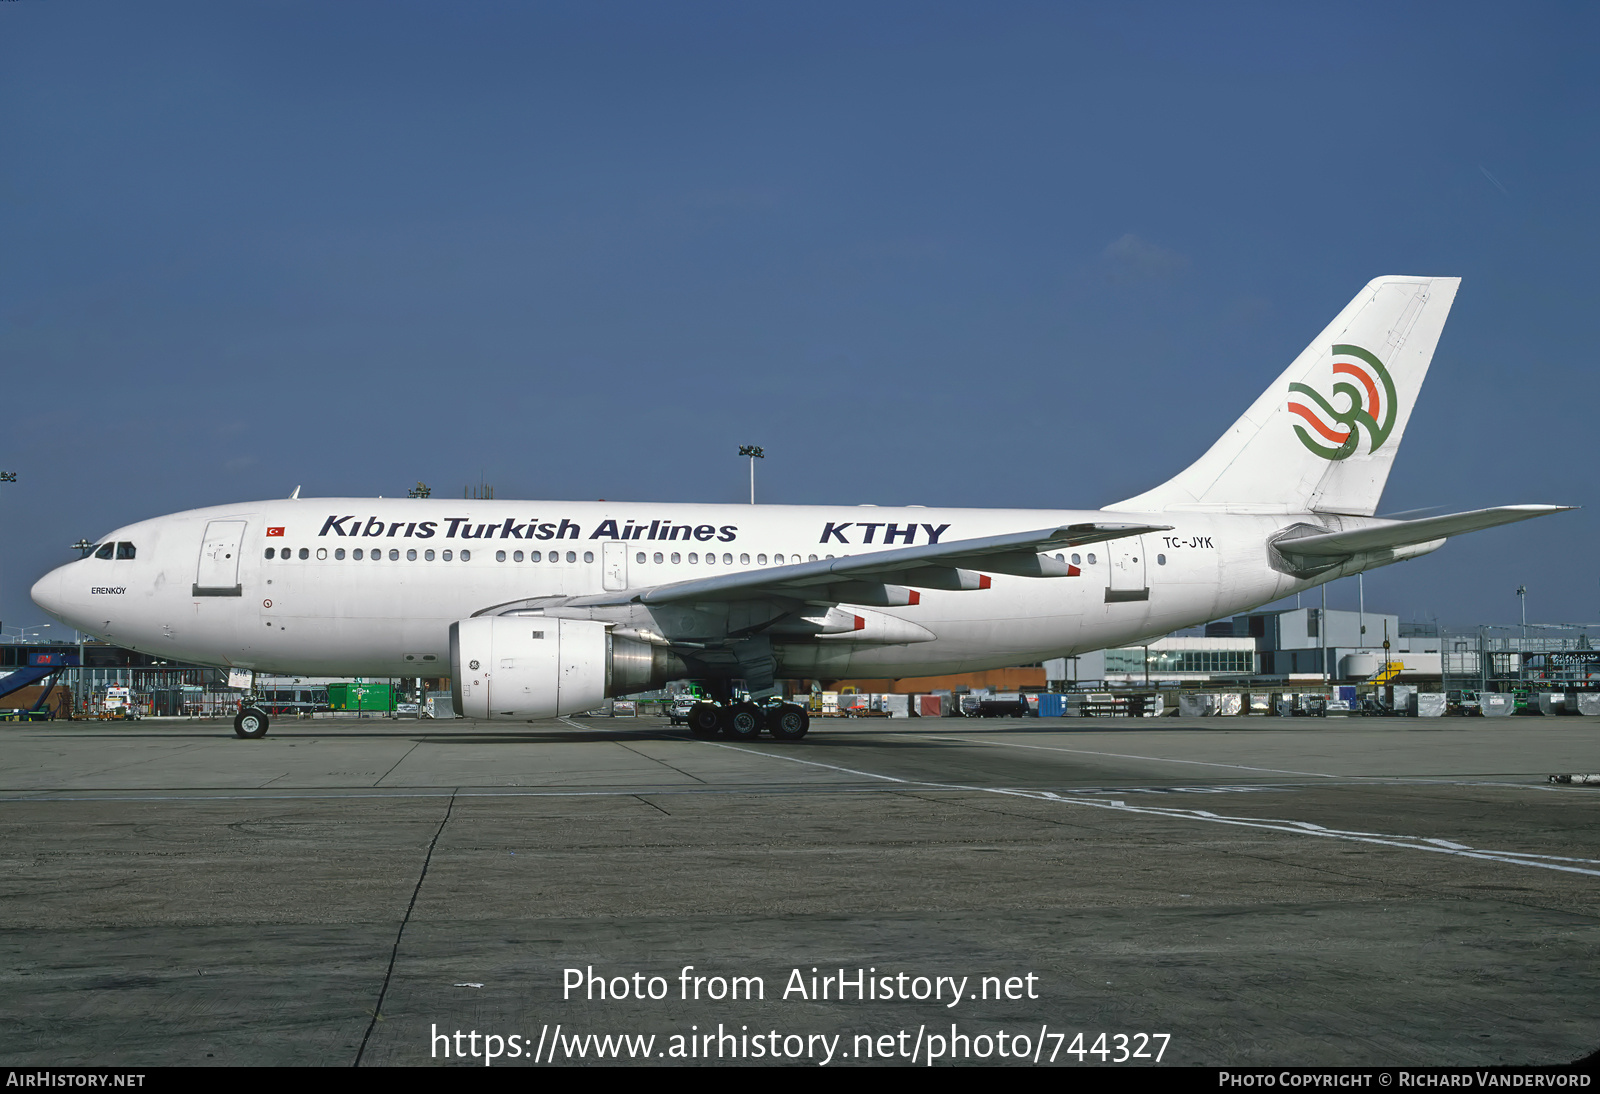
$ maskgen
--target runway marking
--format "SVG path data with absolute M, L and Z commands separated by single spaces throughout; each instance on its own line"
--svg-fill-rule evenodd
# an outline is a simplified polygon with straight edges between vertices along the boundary
M 932 740 L 945 740 L 973 744 L 1081 754 L 1110 758 L 1122 758 L 1158 762 L 1227 768 L 1265 773 L 1285 774 L 1319 778 L 1336 779 L 1353 777 L 1325 773 L 1263 768 L 1245 765 L 1112 753 L 1052 746 L 1043 746 L 1004 741 L 975 740 L 949 736 L 927 737 Z
M 717 742 L 703 741 L 711 746 L 908 785 L 1026 798 L 1088 808 L 1275 831 L 1406 849 L 1600 877 L 1600 860 L 1509 851 L 1494 851 L 1472 848 L 1467 845 L 1423 837 L 1339 830 L 1301 821 L 1230 817 L 1208 811 L 1131 805 L 1123 801 L 1064 797 L 1056 792 L 960 785 L 896 777 Z M 1581 862 L 1583 866 L 1561 865 Z
M 932 785 L 916 784 L 900 786 L 854 786 L 846 784 L 803 786 L 792 784 L 751 784 L 720 786 L 661 786 L 642 789 L 535 789 L 487 788 L 476 790 L 442 788 L 426 789 L 410 788 L 374 793 L 365 788 L 287 790 L 276 793 L 229 793 L 161 794 L 124 790 L 114 792 L 40 793 L 24 797 L 0 796 L 0 805 L 35 803 L 193 802 L 336 800 L 397 800 L 446 798 L 623 797 L 685 795 L 783 795 L 806 794 L 925 793 Z M 1055 793 L 1082 795 L 1134 794 L 1295 792 L 1303 788 L 1289 784 L 1258 784 L 1250 785 L 1206 787 L 1198 786 L 1169 787 L 1151 786 L 1062 788 Z M 951 787 L 949 792 L 965 792 L 965 787 Z

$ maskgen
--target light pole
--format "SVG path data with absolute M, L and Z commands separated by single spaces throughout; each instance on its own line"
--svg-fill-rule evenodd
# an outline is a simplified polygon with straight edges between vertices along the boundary
M 1325 690 L 1330 684 L 1330 677 L 1327 660 L 1327 582 L 1321 585 L 1322 605 L 1319 614 L 1319 624 L 1318 628 L 1321 668 Z
M 1366 648 L 1365 632 L 1364 593 L 1364 573 L 1358 573 L 1358 602 L 1359 622 L 1358 645 Z
M 764 458 L 763 449 L 759 446 L 745 445 L 739 447 L 739 455 L 750 458 L 750 504 L 755 505 L 755 490 L 754 461 L 759 458 Z
M 0 471 L 0 482 L 9 483 L 13 483 L 17 482 L 17 473 L 13 471 Z
M 1519 585 L 1516 591 L 1521 606 L 1521 640 L 1518 655 L 1518 681 L 1525 681 L 1527 677 L 1526 671 L 1527 653 L 1526 590 L 1525 585 Z

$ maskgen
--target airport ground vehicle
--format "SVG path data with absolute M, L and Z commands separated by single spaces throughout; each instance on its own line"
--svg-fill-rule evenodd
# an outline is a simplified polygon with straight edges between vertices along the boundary
M 710 700 L 710 696 L 700 687 L 690 684 L 674 697 L 668 709 L 670 725 L 687 725 L 690 712 L 697 703 Z

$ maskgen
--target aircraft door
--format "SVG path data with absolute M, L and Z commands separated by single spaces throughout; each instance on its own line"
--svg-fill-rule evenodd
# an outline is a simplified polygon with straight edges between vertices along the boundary
M 1105 603 L 1149 600 L 1149 590 L 1146 575 L 1146 560 L 1142 536 L 1132 536 L 1109 541 L 1105 544 L 1109 566 L 1109 579 L 1105 594 Z
M 240 550 L 247 521 L 213 520 L 207 524 L 201 548 L 192 596 L 241 596 L 242 590 L 239 581 Z
M 608 541 L 603 543 L 602 572 L 603 588 L 608 591 L 620 591 L 628 588 L 627 569 L 627 558 L 628 544 L 620 541 Z

